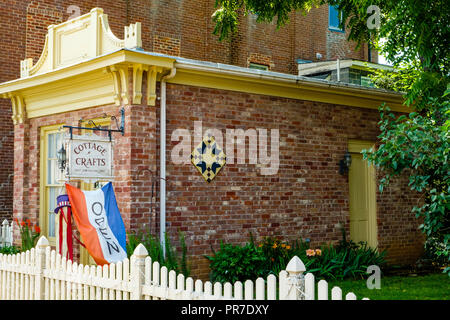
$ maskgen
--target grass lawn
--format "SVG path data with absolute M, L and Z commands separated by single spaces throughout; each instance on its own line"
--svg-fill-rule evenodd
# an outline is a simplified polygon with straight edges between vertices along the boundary
M 413 276 L 381 276 L 381 289 L 368 289 L 366 283 L 366 279 L 356 280 L 329 281 L 329 291 L 334 286 L 339 286 L 343 292 L 343 299 L 348 292 L 352 292 L 356 294 L 358 300 L 366 297 L 372 300 L 450 300 L 450 277 L 445 274 L 433 274 Z

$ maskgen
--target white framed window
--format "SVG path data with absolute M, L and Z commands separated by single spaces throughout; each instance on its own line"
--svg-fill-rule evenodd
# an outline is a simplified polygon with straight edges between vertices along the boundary
M 40 224 L 42 233 L 48 238 L 50 244 L 55 245 L 57 233 L 56 226 L 56 215 L 54 212 L 57 202 L 56 198 L 64 191 L 63 173 L 61 171 L 58 166 L 57 153 L 63 144 L 63 136 L 64 132 L 60 129 L 62 125 L 50 126 L 41 128 L 40 155 L 40 210 L 39 224 Z
M 329 5 L 329 29 L 333 31 L 344 32 L 344 30 L 343 29 L 339 27 L 339 24 L 342 19 L 342 13 L 338 11 L 337 7 Z
M 253 63 L 252 61 L 249 65 L 249 68 L 252 69 L 264 70 L 268 71 L 269 70 L 269 66 L 263 64 Z
M 374 85 L 371 78 L 368 76 L 361 76 L 361 85 L 363 86 L 370 87 L 374 87 Z

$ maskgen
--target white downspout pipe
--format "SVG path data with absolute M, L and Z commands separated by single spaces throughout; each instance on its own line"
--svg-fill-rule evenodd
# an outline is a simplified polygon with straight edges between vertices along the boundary
M 165 258 L 165 244 L 166 222 L 166 80 L 170 79 L 174 77 L 176 73 L 176 69 L 177 68 L 173 67 L 168 75 L 163 76 L 160 81 L 161 85 L 160 121 L 160 241 L 162 246 L 163 252 Z

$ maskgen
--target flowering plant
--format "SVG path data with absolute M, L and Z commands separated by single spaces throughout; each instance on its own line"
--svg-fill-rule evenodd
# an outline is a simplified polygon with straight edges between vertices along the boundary
M 321 256 L 322 250 L 320 249 L 310 249 L 306 250 L 306 255 L 310 257 L 315 256 Z
M 284 269 L 286 265 L 292 257 L 292 252 L 291 245 L 279 239 L 270 237 L 266 237 L 258 246 L 262 251 L 267 260 L 268 266 L 267 268 L 274 273 L 277 274 Z
M 39 226 L 37 225 L 33 225 L 29 219 L 25 220 L 27 221 L 22 220 L 19 224 L 19 220 L 16 218 L 15 220 L 19 228 L 21 236 L 22 247 L 21 248 L 22 251 L 26 251 L 29 250 L 35 246 L 36 242 L 36 240 L 39 236 L 41 231 Z

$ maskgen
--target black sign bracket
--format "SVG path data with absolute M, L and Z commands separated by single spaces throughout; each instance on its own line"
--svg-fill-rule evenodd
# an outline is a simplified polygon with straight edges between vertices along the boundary
M 67 128 L 69 129 L 70 137 L 71 141 L 73 138 L 73 129 L 91 130 L 96 131 L 108 132 L 109 140 L 112 141 L 112 132 L 120 132 L 124 137 L 125 127 L 125 112 L 123 107 L 120 111 L 121 115 L 121 121 L 120 128 L 118 122 L 118 121 L 116 116 L 111 116 L 111 120 L 115 120 L 117 129 L 106 129 L 102 128 L 94 123 L 94 121 L 90 120 L 89 119 L 88 124 L 92 124 L 94 126 L 92 127 L 88 127 L 72 126 L 64 125 L 63 128 Z

